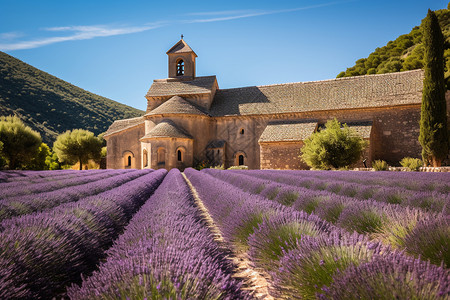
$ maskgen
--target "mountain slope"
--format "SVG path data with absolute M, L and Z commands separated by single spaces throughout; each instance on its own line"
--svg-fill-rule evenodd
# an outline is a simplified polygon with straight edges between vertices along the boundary
M 89 92 L 82 89 L 29 65 L 7 54 L 0 51 L 0 116 L 17 114 L 28 126 L 40 133 L 44 141 L 51 146 L 57 135 L 67 130 L 79 128 L 90 130 L 96 134 L 104 132 L 114 120 L 141 116 L 144 112 L 139 110 Z
M 423 61 L 424 49 L 422 43 L 422 32 L 420 26 L 416 26 L 407 34 L 399 36 L 396 40 L 388 42 L 386 46 L 377 49 L 366 58 L 358 59 L 354 66 L 349 68 L 345 71 L 337 75 L 338 79 L 340 77 L 356 76 L 368 74 L 380 74 L 418 69 L 423 67 Z M 444 56 L 446 64 L 446 74 L 447 86 L 450 87 L 450 9 L 443 9 L 435 11 L 437 16 L 445 39 L 446 39 Z M 426 16 L 426 11 L 423 15 Z

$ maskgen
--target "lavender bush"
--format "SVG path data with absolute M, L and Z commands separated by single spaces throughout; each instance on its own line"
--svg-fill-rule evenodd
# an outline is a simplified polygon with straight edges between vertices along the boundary
M 333 277 L 333 281 L 328 287 L 322 287 L 322 291 L 317 293 L 318 299 L 427 299 L 448 299 L 450 296 L 450 274 L 448 270 L 417 259 L 406 257 L 400 253 L 390 253 L 383 255 L 377 255 L 369 262 L 351 267 L 341 272 L 336 273 Z
M 292 250 L 285 252 L 280 262 L 279 269 L 272 272 L 274 279 L 274 289 L 283 296 L 292 299 L 315 299 L 318 292 L 321 292 L 322 287 L 326 286 L 332 283 L 334 274 L 341 272 L 352 266 L 356 266 L 362 263 L 370 261 L 374 255 L 390 250 L 379 243 L 369 241 L 366 236 L 357 234 L 347 235 L 342 235 L 338 233 L 331 233 L 333 234 L 313 237 L 307 236 L 303 236 Z
M 132 170 L 109 170 L 106 172 L 102 170 L 102 172 L 97 172 L 94 170 L 90 173 L 85 172 L 78 174 L 78 176 L 67 179 L 65 178 L 59 180 L 27 184 L 22 182 L 18 185 L 16 184 L 12 185 L 4 184 L 5 185 L 2 189 L 2 194 L 0 195 L 0 199 L 10 198 L 9 197 L 34 194 L 52 191 L 71 186 L 75 186 L 107 178 L 112 176 L 134 171 Z
M 109 177 L 78 185 L 60 189 L 53 191 L 7 198 L 7 199 L 0 200 L 0 221 L 16 216 L 25 215 L 34 212 L 38 212 L 55 207 L 63 203 L 67 203 L 76 201 L 84 197 L 97 194 L 110 189 L 121 185 L 140 176 L 144 175 L 152 171 L 146 170 L 137 170 L 129 172 L 111 172 Z
M 241 290 L 241 282 L 231 277 L 233 273 L 233 265 L 226 257 L 227 251 L 218 244 L 204 222 L 189 190 L 178 170 L 173 169 L 153 195 L 131 221 L 123 234 L 109 251 L 107 261 L 101 265 L 100 269 L 84 280 L 81 287 L 73 286 L 68 289 L 68 296 L 73 299 L 249 299 L 249 295 Z
M 415 235 L 420 239 L 420 230 L 414 231 L 419 221 L 428 222 L 437 219 L 441 220 L 445 214 L 438 214 L 398 204 L 392 204 L 371 200 L 359 200 L 354 198 L 335 195 L 326 191 L 311 190 L 281 183 L 271 182 L 267 179 L 246 175 L 248 173 L 228 172 L 217 170 L 202 170 L 209 174 L 226 182 L 233 182 L 235 186 L 245 188 L 249 191 L 253 191 L 255 187 L 264 185 L 265 189 L 259 194 L 266 198 L 283 204 L 283 195 L 295 193 L 299 195 L 297 200 L 290 204 L 293 208 L 315 214 L 328 221 L 351 233 L 355 231 L 359 233 L 368 234 L 373 238 L 378 238 L 386 244 L 398 249 L 406 249 L 407 245 L 406 238 L 413 240 Z M 426 253 L 424 247 L 413 250 L 406 252 L 415 256 L 420 255 L 427 258 L 438 257 L 444 260 L 444 256 L 438 248 L 428 247 Z M 434 235 L 444 237 L 448 235 L 445 228 L 440 227 L 441 232 Z M 434 258 L 433 263 L 441 264 L 439 260 Z M 265 171 L 253 171 L 263 175 Z M 285 177 L 277 177 L 278 182 Z M 435 238 L 436 243 L 443 238 Z M 436 253 L 432 255 L 433 249 Z
M 131 181 L 127 184 L 92 197 L 86 198 L 74 203 L 68 203 L 46 212 L 32 214 L 5 220 L 1 224 L 0 241 L 1 264 L 0 268 L 4 273 L 4 284 L 0 285 L 0 295 L 6 295 L 10 298 L 48 299 L 63 295 L 66 286 L 72 282 L 79 282 L 81 274 L 87 274 L 93 270 L 98 262 L 103 256 L 104 251 L 121 231 L 132 215 L 144 202 L 157 187 L 168 171 L 160 170 L 153 172 L 146 171 L 148 174 Z
M 408 177 L 404 176 L 406 181 L 416 188 L 411 190 L 403 187 L 389 187 L 389 184 L 383 185 L 384 181 L 371 183 L 370 179 L 362 182 L 361 178 L 354 182 L 347 182 L 340 178 L 342 172 L 311 171 L 308 177 L 301 171 L 290 171 L 290 173 L 283 171 L 254 170 L 244 173 L 233 171 L 233 173 L 241 175 L 250 176 L 283 184 L 321 191 L 327 190 L 331 193 L 364 200 L 371 199 L 381 202 L 421 208 L 427 211 L 450 213 L 449 203 L 450 199 L 448 192 L 450 191 L 450 185 L 439 181 L 435 179 L 430 182 L 418 184 L 413 175 L 424 175 L 422 174 L 413 174 Z M 212 174 L 218 176 L 221 174 L 220 170 L 206 170 Z M 352 178 L 354 173 L 361 177 L 359 172 L 347 172 L 348 177 Z M 232 174 L 227 174 L 227 180 L 231 180 Z M 442 180 L 445 180 L 448 176 L 442 173 Z M 368 172 L 364 172 L 364 178 L 367 178 L 366 174 L 373 174 Z M 233 178 L 232 180 L 239 182 L 237 178 Z M 390 177 L 392 175 L 386 173 L 385 175 Z M 322 174 L 327 172 L 328 177 Z M 311 183 L 311 177 L 315 179 Z

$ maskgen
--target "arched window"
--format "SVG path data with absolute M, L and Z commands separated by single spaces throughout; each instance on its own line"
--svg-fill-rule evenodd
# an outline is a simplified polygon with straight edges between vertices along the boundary
M 133 153 L 134 152 L 128 151 L 124 151 L 122 155 L 122 160 L 123 164 L 122 167 L 125 168 L 135 168 L 135 157 Z
M 244 130 L 242 127 L 239 132 L 242 136 L 244 134 Z
M 144 149 L 143 152 L 143 167 L 147 167 L 148 165 L 148 154 L 146 149 Z
M 238 156 L 238 164 L 240 165 L 244 165 L 244 157 L 242 154 Z
M 185 67 L 184 61 L 180 59 L 177 63 L 177 73 L 176 71 L 177 76 L 182 76 L 184 75 Z
M 183 161 L 182 156 L 182 151 L 181 150 L 177 150 L 177 159 L 180 163 L 181 162 Z
M 164 165 L 165 163 L 165 158 L 166 150 L 163 148 L 159 148 L 157 152 L 158 162 L 158 164 L 160 164 Z

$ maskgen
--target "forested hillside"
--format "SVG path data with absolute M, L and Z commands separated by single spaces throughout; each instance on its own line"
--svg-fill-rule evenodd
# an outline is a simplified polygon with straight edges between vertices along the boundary
M 341 77 L 355 76 L 369 74 L 380 74 L 418 69 L 423 67 L 424 48 L 422 44 L 422 33 L 421 26 L 417 26 L 412 29 L 410 33 L 399 36 L 396 40 L 388 42 L 386 46 L 378 48 L 366 58 L 362 58 L 356 61 L 355 65 L 337 75 L 338 78 Z M 446 73 L 445 73 L 448 89 L 450 86 L 450 9 L 443 9 L 435 12 L 439 20 L 440 26 L 446 40 L 444 56 L 446 63 Z M 427 12 L 424 10 L 424 18 Z
M 145 112 L 91 93 L 40 70 L 29 65 L 5 53 L 0 52 L 0 115 L 17 115 L 29 126 L 40 133 L 44 142 L 51 146 L 57 135 L 67 130 L 79 128 L 86 129 L 98 134 L 104 132 L 114 120 L 140 116 Z

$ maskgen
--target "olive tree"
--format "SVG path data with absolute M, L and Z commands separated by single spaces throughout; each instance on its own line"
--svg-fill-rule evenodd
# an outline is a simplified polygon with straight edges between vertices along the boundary
M 68 131 L 58 136 L 54 144 L 54 152 L 57 154 L 59 161 L 71 164 L 80 163 L 80 170 L 82 169 L 82 165 L 87 163 L 89 159 L 98 160 L 101 155 L 102 141 L 98 138 L 93 133 L 87 130 L 80 129 L 76 129 L 71 131 Z
M 357 132 L 350 128 L 345 124 L 341 125 L 335 118 L 334 120 L 330 120 L 325 124 L 325 128 L 312 134 L 311 136 L 304 141 L 304 145 L 301 149 L 301 158 L 305 161 L 307 165 L 315 169 L 336 169 L 350 166 L 358 161 L 361 157 L 367 143 L 363 138 L 359 136 Z
M 17 116 L 2 116 L 0 119 L 0 141 L 3 145 L 2 155 L 9 167 L 9 169 L 26 168 L 26 167 L 38 153 L 38 149 L 42 142 L 40 134 L 24 124 Z

